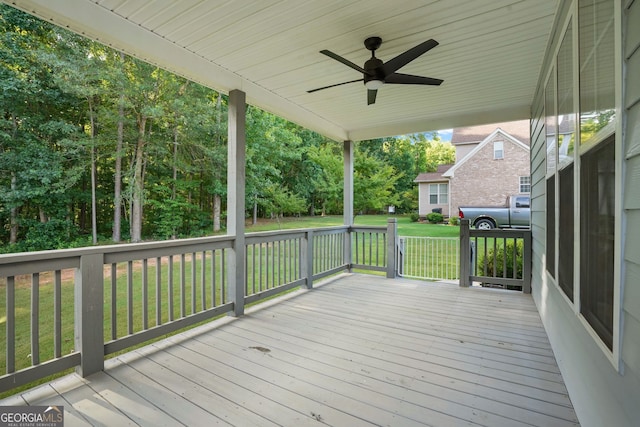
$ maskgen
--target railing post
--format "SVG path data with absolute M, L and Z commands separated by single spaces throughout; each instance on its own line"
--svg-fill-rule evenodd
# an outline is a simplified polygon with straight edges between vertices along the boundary
M 344 258 L 343 262 L 347 265 L 348 272 L 351 272 L 352 268 L 352 233 L 354 232 L 351 226 L 349 226 L 346 231 L 344 235 Z
M 82 255 L 80 259 L 80 266 L 75 275 L 75 349 L 81 353 L 81 363 L 77 370 L 78 374 L 83 377 L 104 370 L 104 315 L 103 300 L 104 296 L 103 253 Z
M 313 243 L 314 235 L 313 230 L 308 230 L 306 233 L 306 239 L 304 239 L 303 244 L 301 250 L 301 262 L 302 274 L 305 279 L 305 284 L 304 286 L 308 289 L 312 289 L 313 285 Z
M 523 285 L 522 289 L 523 293 L 527 294 L 531 294 L 531 287 L 532 265 L 532 239 L 531 230 L 527 230 L 524 232 L 523 253 Z
M 387 272 L 387 278 L 394 278 L 397 276 L 396 261 L 396 251 L 398 243 L 397 230 L 397 218 L 388 218 L 387 225 L 387 264 L 386 268 Z
M 470 269 L 471 259 L 470 240 L 469 219 L 462 219 L 460 222 L 460 278 L 460 287 L 470 287 Z

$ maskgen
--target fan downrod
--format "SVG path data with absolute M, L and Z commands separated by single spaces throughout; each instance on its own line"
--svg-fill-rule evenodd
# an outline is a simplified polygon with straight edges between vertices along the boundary
M 382 40 L 380 37 L 368 37 L 364 42 L 365 48 L 373 52 L 379 48 L 381 46 Z

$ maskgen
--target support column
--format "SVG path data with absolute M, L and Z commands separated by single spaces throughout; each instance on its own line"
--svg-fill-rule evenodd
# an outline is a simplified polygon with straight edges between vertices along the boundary
M 353 226 L 354 218 L 353 194 L 354 188 L 354 156 L 353 141 L 344 141 L 343 150 L 344 171 L 343 186 L 343 224 L 349 227 Z M 351 228 L 345 233 L 344 250 L 344 262 L 348 267 L 348 271 L 351 272 L 352 256 L 352 239 Z
M 245 131 L 246 121 L 246 94 L 239 90 L 232 90 L 229 94 L 228 117 L 228 162 L 227 185 L 227 234 L 234 236 L 234 244 L 228 255 L 228 265 L 229 273 L 228 277 L 229 295 L 234 304 L 233 316 L 240 316 L 244 314 L 245 283 L 246 282 L 245 271 L 245 179 L 246 135 Z
M 354 162 L 353 155 L 354 157 L 353 142 L 351 141 L 344 141 L 343 155 L 344 163 L 344 189 L 343 202 L 344 206 L 343 210 L 344 224 L 349 226 L 353 225 L 354 213 L 353 198 L 354 182 Z
M 104 338 L 103 334 L 104 316 L 104 298 L 103 254 L 89 254 L 81 256 L 80 265 L 75 274 L 75 350 L 81 352 L 81 364 L 75 369 L 80 376 L 85 377 L 104 369 Z

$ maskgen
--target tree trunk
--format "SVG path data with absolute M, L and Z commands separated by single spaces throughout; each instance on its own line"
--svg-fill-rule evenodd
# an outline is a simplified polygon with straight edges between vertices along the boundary
M 141 237 L 143 205 L 143 188 L 144 190 L 143 179 L 144 176 L 143 171 L 145 138 L 146 122 L 147 118 L 141 115 L 138 120 L 138 140 L 136 145 L 134 165 L 134 173 L 132 185 L 132 206 L 130 232 L 132 242 L 138 242 L 142 240 Z
M 117 138 L 115 165 L 114 188 L 114 218 L 112 232 L 112 240 L 115 242 L 121 242 L 121 225 L 122 203 L 122 197 L 121 193 L 122 187 L 122 153 L 124 141 L 124 93 L 121 93 L 119 98 L 118 113 Z M 120 53 L 120 57 L 121 63 L 124 63 L 124 53 Z
M 178 146 L 178 135 L 177 120 L 176 124 L 173 130 L 174 141 L 173 142 L 173 172 L 172 179 L 173 177 L 172 186 L 172 193 L 171 200 L 174 201 L 176 200 L 176 194 L 177 172 L 177 168 Z M 177 231 L 174 227 L 172 234 L 172 239 L 177 239 Z
M 10 210 L 10 239 L 8 243 L 13 244 L 17 243 L 18 229 L 18 207 L 14 206 Z M 12 172 L 11 183 L 11 187 L 12 193 L 16 191 L 17 183 L 15 174 L 16 173 Z
M 213 207 L 213 231 L 216 232 L 220 231 L 221 227 L 220 217 L 221 213 L 221 199 L 220 195 L 216 194 L 214 194 Z
M 257 198 L 254 198 L 253 210 L 253 214 L 252 223 L 253 225 L 257 224 L 257 219 L 258 209 Z
M 91 209 L 92 231 L 92 241 L 94 245 L 97 244 L 97 214 L 96 191 L 96 157 L 95 136 L 96 132 L 95 127 L 95 120 L 93 108 L 93 103 L 91 97 L 88 98 L 88 105 L 90 118 L 91 134 L 90 132 L 91 140 Z
M 221 221 L 220 222 L 221 208 L 221 196 L 218 194 L 214 194 L 214 201 L 213 216 L 214 232 L 220 231 L 220 227 Z M 216 104 L 216 110 L 217 114 L 216 121 L 216 134 L 218 148 L 221 144 L 221 134 L 222 106 L 221 102 L 222 96 L 219 92 L 218 94 Z M 214 182 L 217 177 L 214 174 Z M 219 171 L 215 173 L 219 175 Z

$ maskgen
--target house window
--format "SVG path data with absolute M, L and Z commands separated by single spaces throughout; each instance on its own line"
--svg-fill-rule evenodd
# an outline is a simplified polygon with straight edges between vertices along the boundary
M 615 191 L 615 134 L 599 145 L 582 156 L 580 179 L 580 219 L 581 223 L 580 268 L 581 273 L 580 312 L 610 350 L 613 345 L 614 263 Z
M 548 273 L 555 278 L 555 256 L 556 252 L 555 248 L 556 242 L 555 223 L 555 197 L 556 193 L 555 188 L 556 156 L 557 147 L 556 142 L 556 135 L 555 94 L 555 69 L 552 69 L 545 90 L 545 99 L 544 103 L 545 119 L 546 167 L 546 173 L 547 177 L 546 184 L 546 268 Z
M 522 193 L 530 193 L 531 189 L 531 180 L 530 176 L 520 176 L 519 179 L 519 192 Z
M 429 184 L 429 200 L 431 205 L 444 204 L 448 203 L 448 183 L 441 183 L 439 184 Z
M 569 166 L 558 172 L 559 186 L 559 193 L 558 226 L 559 230 L 558 255 L 558 285 L 570 300 L 574 302 L 574 220 L 575 216 L 574 209 L 574 181 L 573 177 L 574 171 L 573 162 Z
M 503 159 L 504 157 L 504 146 L 503 141 L 494 141 L 494 159 Z
M 573 42 L 573 20 L 569 20 L 557 57 L 557 159 L 556 157 L 558 202 L 557 222 L 558 226 L 557 267 L 557 284 L 570 301 L 574 302 L 574 244 L 575 240 L 574 221 L 575 217 L 574 206 L 574 176 L 575 126 L 576 109 L 573 95 L 574 91 Z

